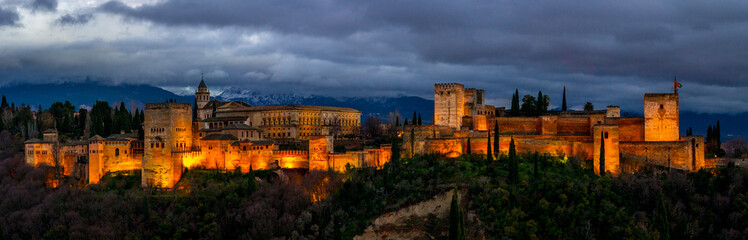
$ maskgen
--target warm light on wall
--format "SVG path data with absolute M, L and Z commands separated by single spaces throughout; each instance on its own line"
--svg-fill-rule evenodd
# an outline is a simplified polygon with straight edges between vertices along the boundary
M 197 166 L 201 164 L 200 157 L 194 156 L 188 156 L 186 155 L 182 157 L 182 162 L 183 166 L 187 168 L 191 168 L 195 166 Z

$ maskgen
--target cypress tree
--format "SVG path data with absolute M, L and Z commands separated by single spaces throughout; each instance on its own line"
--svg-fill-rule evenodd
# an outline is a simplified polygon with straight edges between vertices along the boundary
M 399 160 L 401 156 L 400 151 L 400 143 L 399 138 L 396 137 L 392 139 L 391 148 L 391 156 L 390 161 L 394 161 Z
M 2 103 L 0 104 L 0 108 L 5 109 L 9 107 L 7 102 L 6 97 L 4 94 L 2 97 Z
M 518 90 L 519 89 L 515 89 L 515 93 L 513 96 L 512 101 L 511 112 L 513 116 L 518 116 L 520 111 L 519 97 Z
M 405 118 L 403 123 L 403 127 L 404 126 L 408 125 L 408 120 L 409 119 Z
M 418 117 L 418 122 L 417 120 L 418 125 L 423 125 L 422 122 L 421 115 L 419 112 Z
M 400 116 L 396 116 L 395 124 L 396 128 L 398 126 L 400 126 L 399 117 Z
M 536 111 L 538 116 L 542 115 L 544 106 L 544 103 L 542 91 L 539 91 L 537 100 L 536 101 Z
M 566 94 L 566 90 L 564 85 L 563 92 L 562 109 L 562 111 L 567 111 L 567 107 Z
M 712 148 L 713 136 L 713 132 L 712 127 L 713 126 L 709 125 L 707 130 L 706 143 L 706 149 L 705 149 L 707 153 L 714 153 Z
M 533 157 L 534 165 L 534 179 L 537 179 L 539 175 L 538 170 L 538 162 L 540 157 L 538 152 L 535 152 Z
M 413 113 L 412 124 L 410 125 L 417 125 L 417 115 L 415 110 Z
M 606 175 L 605 174 L 605 150 L 604 135 L 602 131 L 601 133 L 601 142 L 600 151 L 599 166 L 600 176 Z
M 493 153 L 491 147 L 491 131 L 488 131 L 487 146 L 487 157 L 488 161 L 493 161 Z
M 494 132 L 494 139 L 495 137 L 494 144 L 494 151 L 495 155 L 499 155 L 500 153 L 500 137 L 499 130 L 498 121 L 495 121 Z
M 467 140 L 466 154 L 470 155 L 472 154 L 471 149 L 471 141 L 469 137 Z
M 217 104 L 215 103 L 213 104 L 212 117 L 216 117 Z
M 463 215 L 459 205 L 457 188 L 456 190 L 455 188 L 450 207 L 449 224 L 449 232 L 448 239 L 453 240 L 461 240 L 465 239 Z
M 660 234 L 660 239 L 666 240 L 670 240 L 669 230 L 670 232 L 670 225 L 668 217 L 668 212 L 667 207 L 664 200 L 664 195 L 660 189 L 658 199 L 657 208 L 654 214 L 654 220 L 653 218 L 654 227 Z
M 193 104 L 192 112 L 192 116 L 193 122 L 197 120 L 197 106 L 196 97 Z
M 720 122 L 718 119 L 716 126 L 715 137 L 717 149 L 719 149 L 721 144 L 721 131 Z
M 415 134 L 414 129 L 416 128 L 411 128 L 410 140 L 411 148 L 411 157 L 415 156 Z
M 509 157 L 510 164 L 509 165 L 509 179 L 510 183 L 515 184 L 519 182 L 518 160 L 517 158 L 515 146 L 513 138 L 512 138 L 510 142 Z

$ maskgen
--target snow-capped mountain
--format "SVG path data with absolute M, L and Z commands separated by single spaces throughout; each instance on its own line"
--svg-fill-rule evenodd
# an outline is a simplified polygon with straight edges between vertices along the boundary
M 330 106 L 354 108 L 362 112 L 364 118 L 370 116 L 378 116 L 385 117 L 391 112 L 399 111 L 404 117 L 411 118 L 412 112 L 416 111 L 420 113 L 424 122 L 431 122 L 433 115 L 433 100 L 428 100 L 420 97 L 410 96 L 384 97 L 341 97 L 337 98 L 314 95 L 305 96 L 293 94 L 264 94 L 249 89 L 231 88 L 219 94 L 216 98 L 223 101 L 243 101 L 254 106 L 293 104 Z

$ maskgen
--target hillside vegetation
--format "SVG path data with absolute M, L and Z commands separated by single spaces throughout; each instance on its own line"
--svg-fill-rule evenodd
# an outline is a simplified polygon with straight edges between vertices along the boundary
M 360 235 L 378 216 L 424 201 L 457 187 L 468 191 L 463 203 L 464 211 L 477 214 L 478 221 L 464 220 L 467 239 L 482 231 L 488 238 L 539 239 L 734 239 L 748 236 L 748 204 L 746 198 L 748 171 L 732 166 L 720 169 L 690 173 L 655 168 L 632 174 L 599 177 L 572 159 L 535 155 L 517 156 L 518 181 L 511 181 L 512 162 L 506 155 L 489 162 L 482 156 L 464 156 L 454 159 L 431 155 L 393 161 L 380 170 L 372 169 L 350 170 L 345 174 L 330 172 L 255 171 L 244 173 L 194 169 L 186 172 L 177 190 L 141 189 L 139 172 L 110 174 L 101 183 L 80 188 L 64 182 L 57 190 L 46 187 L 44 181 L 45 169 L 26 166 L 20 153 L 5 151 L 0 156 L 0 239 L 345 239 Z M 449 224 L 446 219 L 426 218 L 413 225 L 437 238 L 446 238 Z

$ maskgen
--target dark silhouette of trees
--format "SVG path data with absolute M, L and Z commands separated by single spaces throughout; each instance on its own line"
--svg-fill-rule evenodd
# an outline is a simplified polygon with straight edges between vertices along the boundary
M 518 89 L 515 89 L 515 92 L 512 98 L 511 109 L 511 113 L 513 116 L 517 116 L 519 115 L 521 110 L 520 109 L 519 96 Z
M 594 109 L 594 107 L 592 103 L 590 102 L 586 102 L 583 109 L 585 110 L 583 111 L 593 111 Z

